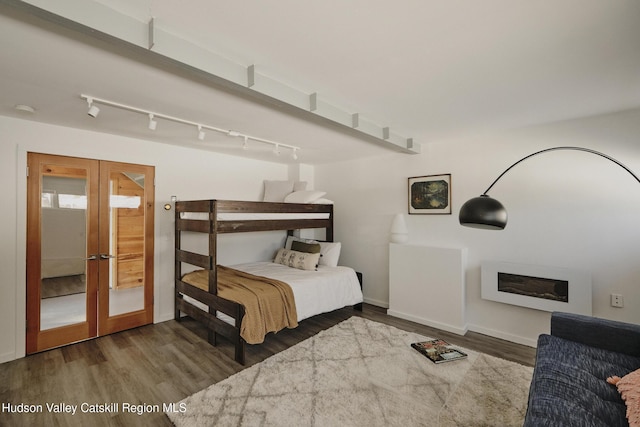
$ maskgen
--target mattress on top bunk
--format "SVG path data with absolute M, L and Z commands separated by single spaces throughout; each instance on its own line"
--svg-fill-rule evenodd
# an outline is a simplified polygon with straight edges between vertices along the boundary
M 356 273 L 352 268 L 341 266 L 334 267 L 319 265 L 317 271 L 301 270 L 270 262 L 255 262 L 230 266 L 234 268 L 258 276 L 262 276 L 282 281 L 291 287 L 294 297 L 298 321 L 320 314 L 363 302 L 363 294 Z M 206 306 L 185 295 L 186 300 L 199 307 L 206 310 Z M 233 318 L 218 312 L 218 317 L 229 323 L 233 324 Z
M 252 213 L 231 212 L 227 213 L 217 213 L 217 221 L 239 221 L 262 220 L 316 219 L 326 219 L 330 218 L 330 213 Z M 194 220 L 209 220 L 209 212 L 181 212 L 180 215 L 181 219 Z

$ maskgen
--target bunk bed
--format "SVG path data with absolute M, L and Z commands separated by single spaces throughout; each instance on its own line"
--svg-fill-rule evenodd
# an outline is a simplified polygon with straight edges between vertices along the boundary
M 228 293 L 229 287 L 227 282 L 228 268 L 217 264 L 217 240 L 218 234 L 284 230 L 292 237 L 294 229 L 325 229 L 325 242 L 333 242 L 333 204 L 313 204 L 219 200 L 201 200 L 197 201 L 178 201 L 175 205 L 175 319 L 180 320 L 183 313 L 203 324 L 209 331 L 209 342 L 215 346 L 218 334 L 233 342 L 235 349 L 235 361 L 245 364 L 245 349 L 247 341 L 242 335 L 243 327 L 250 319 L 245 305 L 254 316 L 251 304 L 244 304 L 242 300 L 226 298 L 219 295 L 223 289 Z M 318 314 L 351 305 L 358 310 L 362 310 L 362 275 L 346 267 L 336 267 L 335 273 L 344 276 L 345 272 L 355 277 L 355 285 L 359 296 L 354 300 L 353 283 L 347 283 L 351 287 L 349 301 L 345 304 L 343 299 L 332 297 L 320 305 L 314 302 L 314 307 L 309 310 L 308 305 L 300 313 L 299 320 Z M 304 293 L 308 294 L 309 278 L 315 274 L 320 281 L 317 287 L 323 290 L 312 295 L 314 300 L 327 291 L 327 279 L 334 286 L 341 285 L 343 279 L 332 280 L 333 268 L 320 269 L 316 272 L 305 272 Z M 183 249 L 183 236 L 185 232 L 203 233 L 208 235 L 207 253 L 203 254 Z M 246 266 L 233 266 L 233 273 L 241 276 L 257 274 L 263 279 L 273 268 L 265 269 L 271 263 L 254 263 Z M 183 274 L 183 264 L 187 264 L 192 271 Z M 296 270 L 278 264 L 286 270 Z M 294 302 L 293 317 L 297 316 Z M 294 320 L 289 327 L 298 326 Z M 233 280 L 243 281 L 235 276 Z M 291 277 L 288 273 L 281 277 Z M 290 312 L 291 308 L 284 308 Z

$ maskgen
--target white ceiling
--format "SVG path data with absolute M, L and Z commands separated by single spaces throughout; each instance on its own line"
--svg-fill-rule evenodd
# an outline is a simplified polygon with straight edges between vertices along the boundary
M 640 107 L 640 2 L 627 0 L 483 0 L 398 0 L 250 1 L 99 0 L 103 4 L 144 23 L 154 16 L 156 25 L 244 66 L 255 65 L 269 76 L 307 93 L 317 93 L 336 105 L 394 129 L 419 144 L 452 139 L 480 132 L 513 128 Z M 274 156 L 267 147 L 243 151 L 238 139 L 209 132 L 204 142 L 197 141 L 195 129 L 161 121 L 155 133 L 147 128 L 147 117 L 104 107 L 96 120 L 87 116 L 82 93 L 302 147 L 298 162 L 313 164 L 385 153 L 385 148 L 339 127 L 308 119 L 307 115 L 230 91 L 184 68 L 168 65 L 121 46 L 28 14 L 18 1 L 0 1 L 0 114 L 280 162 L 293 162 L 289 155 Z M 16 104 L 28 104 L 37 109 L 33 115 L 14 110 Z

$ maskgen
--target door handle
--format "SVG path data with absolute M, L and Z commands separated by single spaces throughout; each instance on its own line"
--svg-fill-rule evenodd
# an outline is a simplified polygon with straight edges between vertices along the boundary
M 100 259 L 103 260 L 112 259 L 116 258 L 116 256 L 108 254 L 100 254 Z
M 97 255 L 93 254 L 88 257 L 84 259 L 88 261 L 92 260 L 96 260 L 97 259 Z

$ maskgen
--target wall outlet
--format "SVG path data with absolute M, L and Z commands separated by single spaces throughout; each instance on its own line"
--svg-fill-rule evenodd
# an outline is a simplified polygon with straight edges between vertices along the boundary
M 623 296 L 619 294 L 611 294 L 611 306 L 620 308 L 624 307 Z

